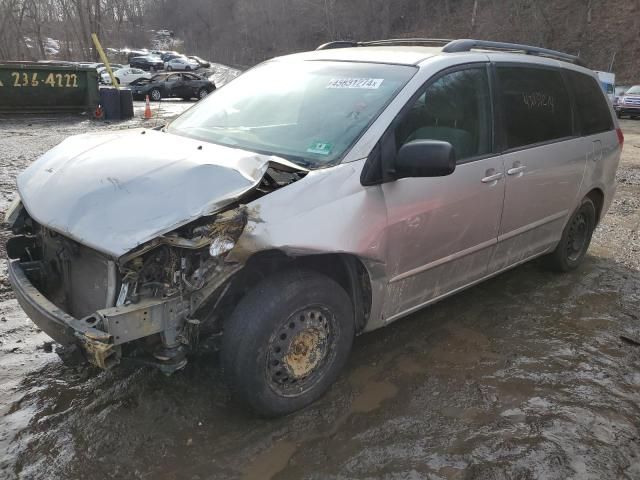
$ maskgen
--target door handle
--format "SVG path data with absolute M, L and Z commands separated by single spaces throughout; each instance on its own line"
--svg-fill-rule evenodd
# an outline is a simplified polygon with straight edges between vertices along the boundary
M 507 170 L 507 174 L 510 175 L 516 175 L 521 173 L 525 171 L 526 170 L 526 166 L 518 166 Z
M 482 178 L 482 183 L 490 183 L 494 182 L 498 180 L 503 176 L 502 172 L 501 172 Z

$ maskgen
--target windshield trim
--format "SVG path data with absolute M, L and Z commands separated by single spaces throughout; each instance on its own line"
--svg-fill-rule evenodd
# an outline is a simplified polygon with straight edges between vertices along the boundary
M 260 154 L 283 158 L 303 168 L 310 170 L 320 170 L 340 165 L 365 134 L 375 123 L 382 114 L 387 110 L 390 105 L 411 81 L 420 70 L 419 66 L 395 63 L 370 61 L 348 60 L 318 59 L 306 59 L 301 62 L 349 63 L 371 65 L 386 65 L 395 66 L 412 69 L 412 73 L 403 84 L 399 86 L 396 90 L 381 107 L 378 111 L 353 139 L 351 143 L 343 150 L 342 154 L 337 157 L 332 161 L 320 164 L 309 162 L 300 157 L 281 153 L 242 146 L 237 146 L 213 141 L 213 140 L 203 138 L 194 133 L 188 134 L 171 128 L 173 121 L 169 122 L 163 131 L 188 138 L 192 138 L 209 143 L 235 149 L 249 151 Z M 297 63 L 301 60 L 292 61 L 276 59 L 272 59 L 261 63 L 244 72 L 243 75 L 259 67 L 269 63 Z M 218 88 L 208 95 L 208 97 L 213 97 L 222 90 L 224 86 Z M 179 119 L 182 115 L 175 118 Z

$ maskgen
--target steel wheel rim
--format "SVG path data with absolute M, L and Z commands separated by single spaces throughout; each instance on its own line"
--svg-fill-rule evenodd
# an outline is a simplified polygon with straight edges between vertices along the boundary
M 319 306 L 311 306 L 298 310 L 293 314 L 276 329 L 269 339 L 265 373 L 269 387 L 281 396 L 296 396 L 304 393 L 314 386 L 325 373 L 325 368 L 335 354 L 336 324 L 335 318 L 327 307 Z
M 577 261 L 584 252 L 588 237 L 588 221 L 584 213 L 579 213 L 572 222 L 569 229 L 569 233 L 567 241 L 567 250 L 568 258 L 572 261 Z

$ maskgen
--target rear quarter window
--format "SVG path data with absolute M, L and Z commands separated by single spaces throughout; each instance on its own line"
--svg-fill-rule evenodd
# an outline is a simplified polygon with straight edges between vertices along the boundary
M 612 130 L 614 125 L 607 101 L 595 78 L 585 74 L 573 71 L 566 71 L 567 78 L 575 96 L 576 111 L 581 135 L 586 136 Z
M 559 70 L 524 66 L 497 66 L 498 92 L 499 103 L 502 114 L 503 143 L 506 150 L 547 142 L 573 136 L 573 117 L 570 98 Z

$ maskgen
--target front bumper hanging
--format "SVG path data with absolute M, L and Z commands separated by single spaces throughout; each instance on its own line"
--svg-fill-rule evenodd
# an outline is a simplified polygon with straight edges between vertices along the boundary
M 121 356 L 121 345 L 128 342 L 152 335 L 169 331 L 180 331 L 188 310 L 188 303 L 176 298 L 150 299 L 134 304 L 100 310 L 82 319 L 77 319 L 63 311 L 49 300 L 32 284 L 18 260 L 10 260 L 8 267 L 10 282 L 20 305 L 33 322 L 48 335 L 64 347 L 80 347 L 85 359 L 100 368 L 107 369 L 119 363 Z

